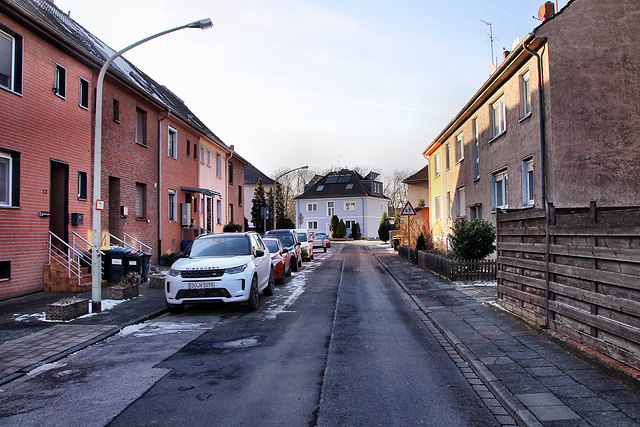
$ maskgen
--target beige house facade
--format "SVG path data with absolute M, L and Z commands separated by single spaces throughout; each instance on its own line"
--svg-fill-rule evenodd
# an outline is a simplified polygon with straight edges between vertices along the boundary
M 632 113 L 640 110 L 640 72 L 640 3 L 636 1 L 602 2 L 594 0 L 574 0 L 555 15 L 552 2 L 543 5 L 544 22 L 506 54 L 503 63 L 422 153 L 429 163 L 429 219 L 435 239 L 445 247 L 452 226 L 458 218 L 479 218 L 495 223 L 498 209 L 544 208 L 549 202 L 556 207 L 588 206 L 594 200 L 600 206 L 637 206 L 640 202 L 640 115 Z

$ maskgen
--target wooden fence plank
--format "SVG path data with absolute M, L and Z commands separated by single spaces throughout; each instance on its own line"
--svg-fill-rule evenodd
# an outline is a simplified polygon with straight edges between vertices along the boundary
M 562 225 L 550 226 L 550 234 L 553 236 L 583 236 L 592 237 L 590 236 L 603 237 L 611 236 L 620 237 L 636 237 L 640 236 L 640 226 L 623 226 L 617 225 L 598 224 L 594 225 L 582 225 L 572 226 Z
M 522 252 L 533 253 L 544 254 L 546 250 L 546 245 L 542 243 L 524 243 L 504 242 L 500 242 L 500 250 L 507 251 L 518 251 Z
M 539 279 L 535 278 L 507 272 L 503 271 L 499 271 L 497 277 L 511 282 L 531 287 L 538 289 L 544 290 L 546 285 L 544 279 Z
M 508 257 L 502 256 L 504 257 L 500 257 L 500 261 L 499 264 L 504 265 L 508 265 L 513 267 L 524 268 L 533 270 L 544 271 L 546 266 L 544 261 L 537 261 L 528 259 Z
M 561 255 L 585 258 L 592 258 L 615 261 L 623 261 L 633 263 L 640 264 L 640 249 L 613 248 L 599 247 L 576 246 L 570 245 L 550 245 L 550 253 L 554 255 Z
M 629 315 L 640 317 L 640 302 L 618 297 L 607 295 L 554 282 L 550 282 L 550 290 L 558 294 L 582 301 L 588 303 L 592 303 L 605 308 L 622 312 Z
M 550 263 L 549 268 L 550 272 L 556 274 L 590 281 L 610 284 L 636 290 L 640 290 L 640 280 L 638 280 L 638 276 L 628 274 L 604 271 L 560 264 Z

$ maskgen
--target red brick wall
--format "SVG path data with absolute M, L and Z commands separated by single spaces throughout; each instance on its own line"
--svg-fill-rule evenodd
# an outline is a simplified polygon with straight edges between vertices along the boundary
M 244 187 L 244 164 L 239 162 L 232 157 L 229 161 L 233 164 L 233 182 L 228 182 L 228 188 L 227 213 L 228 211 L 227 223 L 230 223 L 233 217 L 233 222 L 240 225 L 244 228 L 244 203 L 246 202 L 243 196 L 241 206 L 239 203 L 239 186 Z M 231 217 L 231 205 L 233 205 L 233 214 Z M 228 170 L 228 163 L 227 165 L 227 172 Z
M 181 251 L 181 243 L 183 236 L 180 214 L 180 203 L 186 202 L 187 194 L 181 187 L 198 187 L 198 163 L 193 160 L 193 144 L 199 142 L 199 138 L 176 118 L 170 117 L 161 123 L 162 134 L 161 138 L 162 178 L 161 206 L 162 210 L 161 218 L 162 230 L 162 246 L 160 252 L 162 254 Z M 177 131 L 177 159 L 168 156 L 168 129 L 169 125 Z M 177 198 L 177 216 L 176 221 L 169 221 L 168 210 L 168 189 L 175 190 Z M 191 213 L 192 221 L 197 224 L 197 216 L 191 204 Z M 187 140 L 190 145 L 190 156 L 186 155 Z M 190 237 L 188 231 L 185 236 Z M 197 194 L 189 193 L 197 197 Z
M 74 59 L 53 47 L 4 15 L 0 15 L 0 23 L 23 36 L 23 81 L 22 96 L 0 88 L 0 151 L 12 150 L 20 153 L 20 206 L 16 208 L 0 208 L 0 261 L 11 261 L 11 280 L 0 282 L 0 300 L 43 290 L 43 265 L 48 262 L 47 250 L 50 217 L 39 217 L 39 211 L 49 211 L 50 171 L 52 160 L 68 165 L 69 173 L 68 188 L 69 212 L 79 212 L 84 214 L 84 226 L 68 226 L 70 239 L 73 231 L 90 240 L 91 228 L 91 189 L 90 185 L 92 150 L 92 111 L 81 108 L 78 104 L 79 82 L 80 76 L 90 82 L 90 93 L 94 92 L 93 72 Z M 52 91 L 56 63 L 66 68 L 66 99 L 62 99 Z M 88 172 L 89 181 L 88 200 L 83 201 L 77 200 L 77 181 L 78 171 Z

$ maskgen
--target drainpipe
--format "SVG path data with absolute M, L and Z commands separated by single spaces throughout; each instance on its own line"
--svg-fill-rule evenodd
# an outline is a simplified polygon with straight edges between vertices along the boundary
M 531 42 L 527 42 L 522 45 L 525 50 L 535 56 L 537 61 L 538 84 L 539 114 L 540 140 L 541 164 L 541 198 L 543 206 L 545 210 L 545 243 L 546 247 L 545 256 L 545 311 L 544 326 L 549 328 L 550 322 L 549 304 L 550 294 L 550 275 L 549 271 L 550 257 L 550 241 L 549 224 L 550 208 L 547 202 L 546 191 L 545 156 L 546 158 L 545 142 L 544 97 L 542 59 L 540 55 L 527 46 Z M 531 32 L 532 40 L 535 36 Z
M 229 216 L 229 180 L 233 178 L 228 176 L 228 177 L 225 187 L 225 199 L 227 203 L 227 222 L 228 224 Z M 228 175 L 229 169 L 228 164 L 229 166 L 229 161 L 233 158 L 235 153 L 234 146 L 235 145 L 230 145 L 231 152 L 230 156 L 226 158 L 227 168 L 227 175 Z M 275 191 L 274 193 L 274 198 L 275 196 Z M 243 222 L 243 227 L 244 225 L 244 220 Z
M 159 119 L 158 124 L 158 258 L 158 263 L 162 254 L 162 195 L 162 141 L 161 122 L 168 118 L 171 114 L 171 108 L 168 108 L 167 112 L 165 116 Z

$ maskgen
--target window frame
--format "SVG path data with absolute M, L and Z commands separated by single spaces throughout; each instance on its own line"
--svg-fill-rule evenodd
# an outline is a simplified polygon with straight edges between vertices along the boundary
M 113 116 L 112 118 L 114 122 L 119 123 L 120 123 L 120 104 L 118 99 L 113 98 L 112 108 L 113 108 L 112 112 Z
M 523 206 L 527 207 L 535 205 L 535 170 L 534 168 L 533 157 L 528 157 L 522 160 L 522 184 Z
M 308 203 L 306 204 L 307 212 L 317 212 L 318 210 L 318 204 L 316 203 Z
M 508 170 L 504 168 L 492 173 L 491 185 L 492 203 L 492 210 L 503 209 L 508 209 Z M 500 194 L 503 200 L 501 204 L 498 203 L 498 185 L 500 185 Z
M 168 147 L 167 145 L 168 150 L 167 152 L 169 158 L 177 159 L 178 154 L 177 149 L 178 151 L 178 133 L 177 129 L 173 128 L 172 126 L 168 126 Z
M 57 96 L 63 99 L 66 99 L 66 83 L 67 71 L 65 67 L 57 63 L 56 62 L 55 67 L 54 87 L 53 91 Z
M 492 140 L 496 139 L 505 133 L 507 129 L 506 111 L 506 107 L 505 96 L 501 95 L 498 99 L 490 104 L 490 112 L 491 124 Z
M 351 212 L 356 211 L 357 207 L 356 206 L 356 202 L 344 202 L 344 211 L 347 212 Z M 353 207 L 353 209 L 350 208 Z
M 216 177 L 218 178 L 222 178 L 222 156 L 218 153 L 216 153 Z
M 332 217 L 335 215 L 335 201 L 327 201 L 327 216 L 331 218 Z M 331 207 L 330 205 L 331 203 Z
M 455 199 L 456 201 L 456 217 L 461 218 L 466 217 L 466 190 L 465 186 L 461 186 L 456 189 Z
M 230 160 L 228 163 L 228 181 L 229 185 L 233 184 L 233 164 Z
M 1 181 L 6 179 L 5 190 L 4 194 L 0 194 L 0 207 L 13 207 L 13 191 L 14 179 L 13 172 L 14 164 L 12 155 L 3 151 L 0 151 L 0 158 L 7 166 L 6 174 L 0 175 L 0 185 Z M 0 188 L 2 188 L 1 184 Z
M 175 190 L 168 189 L 168 221 L 173 222 L 177 221 L 178 216 L 177 209 L 177 194 Z
M 438 151 L 434 153 L 434 164 L 435 162 L 434 169 L 434 178 L 437 177 L 439 177 L 441 173 L 440 157 L 440 150 L 438 150 Z
M 79 97 L 78 104 L 81 108 L 89 110 L 89 90 L 90 88 L 89 81 L 81 77 L 79 79 Z
M 24 40 L 21 35 L 0 24 L 0 36 L 8 40 L 10 44 L 10 53 L 11 57 L 9 61 L 9 75 L 6 76 L 8 81 L 6 85 L 2 84 L 0 88 L 18 94 L 22 94 L 23 72 L 23 62 Z
M 136 127 L 135 142 L 138 144 L 147 147 L 147 111 L 139 107 L 136 107 Z
M 86 201 L 88 197 L 88 173 L 83 171 L 78 171 L 77 182 L 77 199 Z
M 434 196 L 434 218 L 436 221 L 441 219 L 441 195 L 438 195 Z
M 143 219 L 147 218 L 147 186 L 145 183 L 137 182 L 135 184 L 135 197 L 136 204 L 135 209 L 135 214 L 137 219 Z
M 461 162 L 464 158 L 464 134 L 465 133 L 461 132 L 456 136 L 455 149 L 455 156 L 456 164 Z
M 479 136 L 478 119 L 475 117 L 472 121 L 472 125 L 474 137 L 473 146 L 473 162 L 474 182 L 480 179 L 479 151 Z
M 309 220 L 311 221 L 307 221 L 307 229 L 312 230 L 317 230 L 318 228 L 318 221 L 316 220 Z
M 519 81 L 520 89 L 520 119 L 522 120 L 527 118 L 532 115 L 531 88 L 530 73 L 528 69 L 527 71 L 520 75 Z
M 446 143 L 444 147 L 445 153 L 445 170 L 449 170 L 450 168 L 450 148 L 449 143 Z

